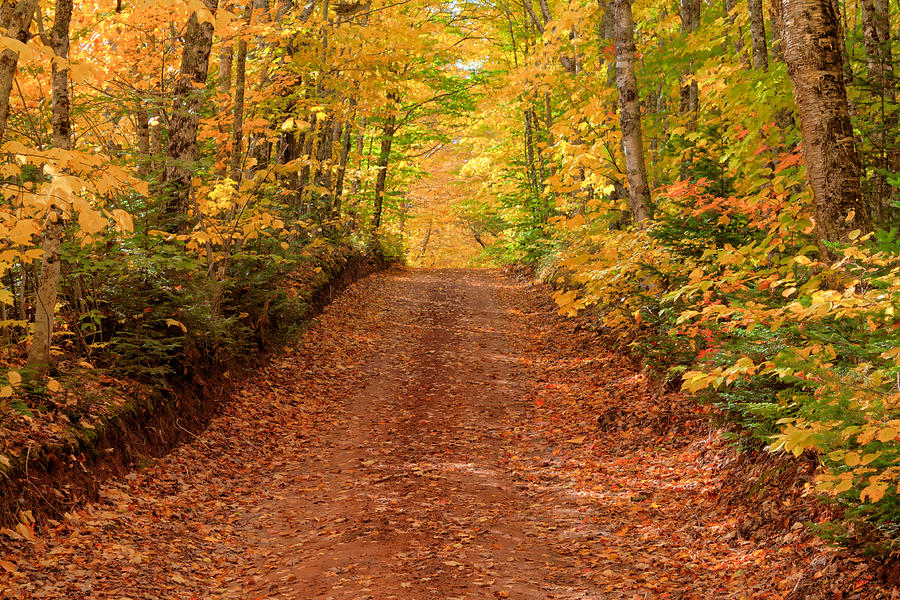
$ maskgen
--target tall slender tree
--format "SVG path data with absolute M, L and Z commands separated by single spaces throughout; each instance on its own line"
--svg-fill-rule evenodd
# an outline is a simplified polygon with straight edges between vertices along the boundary
M 214 28 L 212 20 L 219 0 L 202 0 L 207 10 L 202 14 L 195 11 L 190 15 L 184 36 L 181 62 L 173 93 L 174 97 L 168 138 L 167 159 L 164 178 L 168 186 L 169 201 L 166 208 L 169 214 L 175 216 L 179 226 L 184 227 L 190 205 L 192 179 L 198 154 L 197 136 L 212 47 Z
M 380 228 L 383 215 L 383 197 L 385 190 L 390 156 L 397 124 L 396 109 L 397 97 L 393 94 L 389 94 L 390 105 L 387 110 L 381 135 L 381 141 L 377 164 L 377 170 L 374 194 L 373 213 L 371 227 L 373 232 Z
M 814 196 L 814 209 L 818 234 L 822 243 L 846 241 L 848 233 L 855 229 L 869 230 L 870 216 L 861 195 L 860 181 L 861 171 L 848 106 L 843 71 L 843 43 L 837 15 L 830 0 L 781 0 L 784 25 L 784 53 L 793 87 L 800 120 L 808 177 Z
M 751 43 L 753 59 L 753 68 L 764 70 L 768 68 L 768 59 L 767 42 L 762 0 L 748 0 L 748 5 L 750 20 Z
M 613 5 L 614 11 L 616 74 L 621 130 L 626 163 L 626 172 L 629 188 L 629 206 L 633 221 L 639 223 L 651 216 L 650 208 L 651 196 L 647 177 L 644 153 L 640 107 L 635 70 L 635 59 L 634 24 L 630 0 L 614 0 Z
M 63 205 L 58 199 L 51 198 L 43 231 L 43 256 L 36 300 L 33 337 L 28 357 L 28 367 L 37 372 L 45 370 L 50 364 L 50 351 L 55 318 L 61 267 L 61 247 L 63 232 Z M 52 139 L 54 147 L 68 151 L 71 147 L 70 102 L 68 88 L 69 71 L 68 63 L 73 0 L 56 0 L 54 23 L 50 33 L 50 44 L 55 56 L 51 68 Z

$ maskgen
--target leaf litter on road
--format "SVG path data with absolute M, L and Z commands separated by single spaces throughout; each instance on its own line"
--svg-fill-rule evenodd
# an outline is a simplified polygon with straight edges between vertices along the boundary
M 588 330 L 554 316 L 543 289 L 491 271 L 397 269 L 362 280 L 339 297 L 294 347 L 246 380 L 204 433 L 165 457 L 104 488 L 101 500 L 42 526 L 31 541 L 22 535 L 4 535 L 0 580 L 6 598 L 284 598 L 379 599 L 518 598 L 522 599 L 653 598 L 889 598 L 892 592 L 878 586 L 866 561 L 831 548 L 793 523 L 777 534 L 755 536 L 745 525 L 763 514 L 773 521 L 786 509 L 759 497 L 739 502 L 723 492 L 736 468 L 727 445 L 708 424 L 707 410 L 674 394 L 661 393 L 640 371 L 614 351 L 600 347 Z

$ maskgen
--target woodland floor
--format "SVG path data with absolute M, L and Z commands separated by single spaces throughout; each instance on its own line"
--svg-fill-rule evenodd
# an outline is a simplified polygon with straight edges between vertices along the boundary
M 542 288 L 488 271 L 398 269 L 369 277 L 351 287 L 316 321 L 298 345 L 247 381 L 203 434 L 166 457 L 105 488 L 102 499 L 42 531 L 36 543 L 4 541 L 0 595 L 19 598 L 237 598 L 350 599 L 559 598 L 893 598 L 897 592 L 876 585 L 873 570 L 863 560 L 830 548 L 786 517 L 803 498 L 737 500 L 725 492 L 734 485 L 741 465 L 709 425 L 706 413 L 676 395 L 662 395 L 623 359 L 602 349 L 574 322 L 555 317 Z

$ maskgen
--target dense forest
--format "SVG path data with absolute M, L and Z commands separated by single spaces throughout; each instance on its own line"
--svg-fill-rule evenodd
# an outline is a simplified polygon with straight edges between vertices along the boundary
M 226 365 L 292 333 L 311 298 L 296 290 L 328 272 L 329 261 L 356 251 L 426 265 L 437 262 L 525 266 L 552 285 L 562 315 L 588 314 L 608 343 L 644 361 L 656 379 L 716 408 L 739 448 L 777 452 L 817 464 L 815 491 L 844 509 L 847 525 L 820 533 L 891 553 L 900 521 L 900 358 L 895 311 L 900 310 L 900 108 L 895 74 L 900 8 L 883 0 L 682 0 L 465 0 L 461 1 L 211 0 L 5 0 L 0 8 L 0 195 L 0 463 L 8 467 L 23 458 L 25 440 L 65 439 L 126 404 L 126 381 L 158 387 L 200 365 Z

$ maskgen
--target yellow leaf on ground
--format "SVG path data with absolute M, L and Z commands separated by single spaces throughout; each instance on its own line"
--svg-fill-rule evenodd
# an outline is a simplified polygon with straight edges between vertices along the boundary
M 871 484 L 862 490 L 860 495 L 860 499 L 865 502 L 868 497 L 868 502 L 874 503 L 877 502 L 883 498 L 887 490 L 887 484 L 881 482 L 877 482 Z

